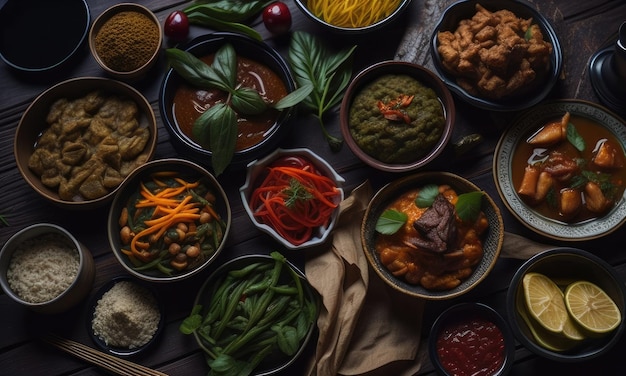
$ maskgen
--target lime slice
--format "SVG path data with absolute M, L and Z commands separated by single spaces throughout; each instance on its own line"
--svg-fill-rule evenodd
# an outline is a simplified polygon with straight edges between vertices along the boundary
M 576 346 L 579 342 L 577 341 L 552 332 L 548 331 L 529 316 L 523 294 L 519 293 L 517 301 L 517 311 L 526 324 L 536 343 L 540 346 L 548 350 L 556 352 L 564 352 L 571 349 Z
M 562 335 L 568 338 L 573 340 L 580 341 L 586 338 L 585 334 L 581 330 L 571 317 L 568 314 L 568 318 L 565 323 L 563 330 Z
M 589 332 L 596 334 L 605 334 L 615 329 L 621 322 L 621 312 L 613 300 L 598 286 L 588 281 L 580 281 L 572 284 L 567 287 L 565 293 L 565 302 L 568 312 L 576 323 Z
M 568 312 L 564 302 L 563 293 L 555 283 L 549 278 L 542 274 L 531 272 L 523 276 L 523 287 L 526 304 L 529 314 L 543 327 L 547 330 L 554 333 L 562 333 L 566 322 L 568 319 Z

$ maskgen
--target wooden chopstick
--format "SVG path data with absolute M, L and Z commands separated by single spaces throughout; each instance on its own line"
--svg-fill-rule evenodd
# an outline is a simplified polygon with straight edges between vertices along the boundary
M 151 369 L 124 359 L 119 358 L 92 348 L 81 343 L 60 337 L 54 334 L 49 334 L 41 338 L 42 340 L 66 352 L 95 365 L 121 376 L 167 376 L 167 374 Z

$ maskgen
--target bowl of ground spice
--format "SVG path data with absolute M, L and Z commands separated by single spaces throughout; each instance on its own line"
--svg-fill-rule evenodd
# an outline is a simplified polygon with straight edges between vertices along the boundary
M 340 108 L 340 123 L 342 134 L 347 145 L 354 154 L 366 164 L 379 170 L 391 172 L 406 172 L 422 168 L 439 156 L 449 142 L 455 120 L 455 105 L 449 90 L 435 74 L 426 68 L 412 63 L 397 61 L 382 61 L 362 70 L 351 82 L 347 89 Z
M 150 347 L 157 341 L 158 337 L 164 326 L 163 307 L 154 289 L 143 282 L 129 276 L 120 276 L 113 279 L 101 287 L 92 298 L 87 319 L 88 332 L 91 336 L 94 343 L 103 350 L 111 354 L 121 356 L 133 356 Z
M 154 65 L 158 59 L 162 44 L 163 36 L 159 21 L 155 14 L 144 6 L 132 3 L 120 3 L 105 10 L 94 22 L 90 30 L 89 39 L 89 45 L 92 55 L 99 65 L 111 76 L 123 80 L 136 80 L 142 78 Z
M 59 313 L 70 309 L 87 296 L 94 282 L 95 270 L 93 258 L 89 250 L 83 245 L 67 230 L 55 224 L 41 223 L 23 228 L 8 239 L 0 251 L 0 284 L 6 295 L 16 302 L 38 313 L 51 314 Z

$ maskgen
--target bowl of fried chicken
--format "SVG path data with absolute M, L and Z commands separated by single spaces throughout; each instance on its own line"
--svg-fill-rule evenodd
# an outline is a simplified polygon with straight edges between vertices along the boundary
M 461 99 L 478 108 L 495 111 L 515 111 L 528 108 L 540 102 L 548 96 L 558 79 L 562 66 L 562 53 L 560 43 L 555 32 L 548 19 L 538 12 L 532 4 L 521 0 L 500 1 L 496 0 L 464 0 L 453 4 L 445 10 L 433 32 L 431 40 L 431 53 L 436 71 L 453 93 Z

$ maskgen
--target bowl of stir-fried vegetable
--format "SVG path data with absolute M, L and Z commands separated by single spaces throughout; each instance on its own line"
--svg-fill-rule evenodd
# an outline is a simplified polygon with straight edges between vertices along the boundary
M 113 200 L 108 217 L 108 238 L 113 252 L 120 263 L 129 273 L 141 279 L 154 282 L 169 282 L 184 279 L 196 274 L 207 267 L 219 254 L 223 248 L 229 233 L 231 224 L 231 209 L 225 192 L 214 176 L 201 166 L 186 160 L 172 158 L 152 161 L 135 170 L 123 183 Z
M 207 278 L 198 293 L 190 314 L 182 323 L 179 329 L 184 334 L 194 336 L 205 355 L 208 367 L 213 371 L 208 374 L 216 374 L 219 369 L 230 375 L 271 375 L 279 372 L 289 374 L 298 368 L 297 360 L 313 336 L 319 310 L 319 300 L 302 271 L 277 251 L 270 254 L 242 255 L 223 264 Z

